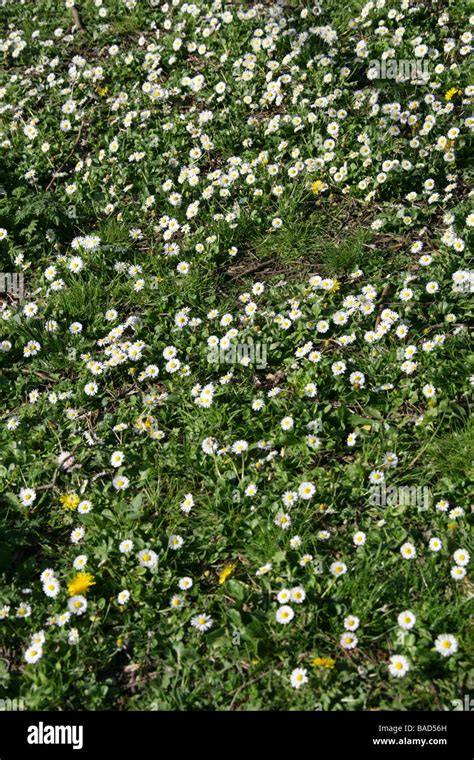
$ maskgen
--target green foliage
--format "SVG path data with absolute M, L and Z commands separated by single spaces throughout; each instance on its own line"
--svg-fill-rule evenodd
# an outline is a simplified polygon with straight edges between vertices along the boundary
M 473 686 L 469 567 L 472 440 L 470 341 L 472 277 L 469 260 L 474 220 L 469 200 L 472 86 L 467 73 L 470 42 L 467 3 L 376 2 L 272 3 L 140 2 L 75 3 L 81 26 L 62 0 L 41 0 L 0 7 L 3 24 L 1 91 L 0 259 L 3 274 L 23 276 L 18 290 L 2 282 L 0 353 L 0 696 L 22 697 L 28 709 L 202 710 L 450 710 Z M 368 63 L 396 60 L 428 65 L 429 79 L 423 84 L 409 77 L 371 79 Z M 402 678 L 393 667 L 399 655 L 410 667 Z M 309 681 L 297 687 L 295 669 L 302 668 Z M 417 621 L 408 626 L 399 615 L 408 609 Z M 295 616 L 281 623 L 287 603 Z

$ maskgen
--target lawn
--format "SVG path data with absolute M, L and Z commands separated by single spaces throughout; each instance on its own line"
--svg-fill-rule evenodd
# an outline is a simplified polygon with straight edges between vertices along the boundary
M 7 0 L 0 9 L 0 317 L 0 696 L 21 700 L 28 710 L 457 710 L 474 684 L 470 565 L 473 438 L 470 401 L 474 376 L 470 339 L 474 277 L 470 261 L 474 222 L 471 183 L 474 86 L 469 78 L 473 22 L 466 0 L 261 2 L 126 0 Z

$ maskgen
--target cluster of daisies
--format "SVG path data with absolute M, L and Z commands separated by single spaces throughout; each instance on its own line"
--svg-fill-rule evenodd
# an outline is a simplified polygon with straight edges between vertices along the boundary
M 341 647 L 345 650 L 352 650 L 356 648 L 358 644 L 358 637 L 354 632 L 359 628 L 360 622 L 358 617 L 350 615 L 344 619 L 344 627 L 345 631 L 342 635 L 340 641 Z M 437 653 L 444 657 L 452 656 L 458 649 L 458 643 L 456 637 L 450 634 L 439 634 L 434 641 L 434 647 Z M 410 662 L 406 656 L 402 655 L 391 655 L 388 662 L 388 671 L 390 675 L 396 678 L 402 678 L 407 674 L 411 667 Z M 299 667 L 294 669 L 291 673 L 290 677 L 291 687 L 298 689 L 308 682 L 308 669 Z M 407 610 L 400 613 L 398 617 L 398 625 L 404 630 L 411 630 L 415 625 L 416 621 L 416 617 L 413 612 Z

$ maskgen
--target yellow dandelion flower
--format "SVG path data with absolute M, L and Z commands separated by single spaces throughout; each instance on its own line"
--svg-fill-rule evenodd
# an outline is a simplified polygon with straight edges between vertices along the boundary
M 104 97 L 107 95 L 108 91 L 108 87 L 104 86 L 105 87 L 99 87 L 98 86 L 97 91 L 100 97 Z
M 447 101 L 451 101 L 453 97 L 457 94 L 462 92 L 462 90 L 458 90 L 455 86 L 446 92 L 444 97 Z
M 237 565 L 237 563 L 231 563 L 223 568 L 219 575 L 219 585 L 220 585 L 224 584 L 227 579 L 234 571 Z
M 321 193 L 325 187 L 323 182 L 320 180 L 316 180 L 312 185 L 312 194 L 317 195 Z
M 76 509 L 80 501 L 80 497 L 74 493 L 67 493 L 60 496 L 60 502 L 64 509 L 68 509 L 71 510 Z
M 91 573 L 85 572 L 80 572 L 68 583 L 68 592 L 70 596 L 80 595 L 86 593 L 92 585 L 95 585 L 94 577 Z
M 325 658 L 317 657 L 312 660 L 310 664 L 315 667 L 325 668 L 326 669 L 333 669 L 337 661 L 331 658 Z
M 340 284 L 338 280 L 335 280 L 335 281 L 332 287 L 329 291 L 331 293 L 336 293 L 340 288 Z

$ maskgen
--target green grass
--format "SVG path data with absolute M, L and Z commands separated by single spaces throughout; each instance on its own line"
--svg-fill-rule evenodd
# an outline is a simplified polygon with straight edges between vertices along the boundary
M 41 0 L 33 5 L 8 4 L 0 14 L 28 42 L 16 57 L 8 45 L 2 71 L 0 218 L 1 271 L 24 273 L 24 294 L 2 293 L 0 448 L 0 692 L 24 699 L 27 710 L 451 710 L 473 686 L 473 641 L 468 617 L 472 582 L 451 576 L 457 553 L 471 548 L 472 443 L 469 291 L 453 289 L 453 274 L 469 270 L 472 230 L 467 159 L 471 142 L 468 63 L 458 39 L 468 28 L 467 4 L 450 5 L 450 20 L 438 23 L 442 8 L 425 4 L 407 13 L 393 0 L 357 20 L 365 3 L 325 3 L 320 16 L 304 3 L 264 4 L 246 18 L 249 5 L 230 3 L 217 31 L 206 33 L 222 11 L 198 0 L 199 18 L 169 2 L 167 11 L 143 1 L 130 11 L 121 0 L 108 0 L 106 17 L 91 3 L 75 3 L 85 30 L 70 33 L 74 18 L 61 0 Z M 367 61 L 381 59 L 399 25 L 407 29 L 396 59 L 413 58 L 410 40 L 422 36 L 443 65 L 428 85 L 366 78 Z M 374 500 L 373 473 L 383 472 L 387 488 L 426 489 L 428 503 Z M 95 583 L 84 591 L 87 611 L 64 620 L 82 554 Z M 226 347 L 219 364 L 209 360 L 209 345 L 233 329 L 231 346 L 257 346 L 262 353 L 245 366 Z M 306 597 L 287 626 L 277 622 L 281 590 L 303 587 Z M 346 650 L 341 643 L 346 617 L 358 616 L 357 646 Z M 312 482 L 316 493 L 285 507 L 282 496 Z M 40 578 L 49 567 L 61 585 L 57 597 L 47 596 Z M 456 652 L 444 658 L 434 644 L 445 633 L 456 637 Z M 410 668 L 402 679 L 390 675 L 389 663 L 397 655 L 405 656 Z M 29 662 L 31 637 L 44 631 L 38 662 Z M 212 627 L 201 633 L 190 624 L 201 612 L 212 616 Z M 157 553 L 156 568 L 141 566 L 138 553 L 146 549 Z M 309 681 L 297 690 L 290 685 L 293 670 L 302 667 Z M 416 625 L 405 631 L 397 621 L 404 609 L 416 615 Z M 404 560 L 400 550 L 407 541 L 416 547 L 416 558 Z M 407 347 L 416 347 L 414 372 L 406 371 Z M 205 385 L 212 384 L 212 404 L 198 404 Z M 97 234 L 101 244 L 91 251 L 80 240 Z M 66 494 L 75 494 L 82 507 L 64 508 Z M 292 519 L 287 531 L 275 523 L 281 511 Z M 338 36 L 328 41 L 316 30 L 330 26 Z M 180 535 L 185 543 L 177 551 L 170 548 L 170 537 Z M 180 507 L 189 493 L 195 501 L 189 515 Z M 336 579 L 331 568 L 342 561 L 348 571 Z M 117 474 L 130 480 L 125 491 L 113 484 Z M 36 491 L 31 504 L 22 503 L 24 488 Z M 32 615 L 20 620 L 16 610 L 30 604 Z M 125 556 L 118 545 L 132 539 L 133 551 Z M 111 465 L 114 451 L 125 455 L 121 467 Z M 360 41 L 367 43 L 367 58 L 356 57 Z M 206 453 L 207 438 L 217 440 L 217 452 Z M 41 344 L 37 354 L 24 351 L 31 340 Z M 201 90 L 185 82 L 203 74 Z M 70 533 L 80 527 L 85 535 L 73 544 Z M 249 445 L 243 454 L 232 449 L 242 439 Z M 62 108 L 74 100 L 77 119 Z M 429 549 L 434 537 L 443 543 L 440 552 Z M 32 140 L 24 131 L 28 124 L 39 132 Z M 181 368 L 169 366 L 173 347 Z M 457 40 L 454 51 L 444 51 L 449 38 Z M 367 537 L 360 547 L 353 540 L 360 531 Z M 118 603 L 122 590 L 131 592 L 127 603 Z M 180 588 L 180 579 L 190 577 L 193 587 Z M 390 33 L 373 34 L 382 21 Z M 198 183 L 185 176 L 198 167 Z M 439 146 L 451 132 L 452 146 Z M 80 272 L 69 265 L 79 255 Z M 422 128 L 434 113 L 434 127 Z

